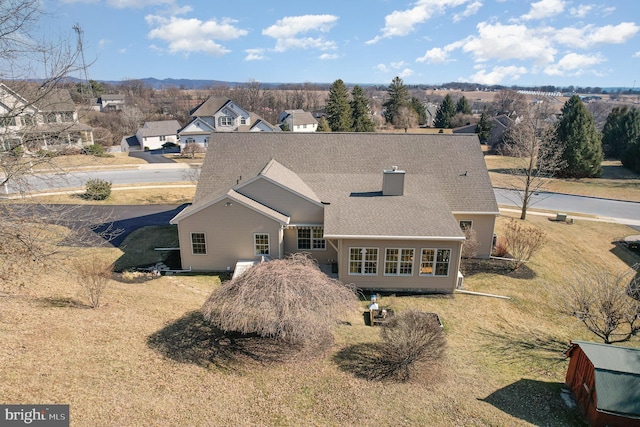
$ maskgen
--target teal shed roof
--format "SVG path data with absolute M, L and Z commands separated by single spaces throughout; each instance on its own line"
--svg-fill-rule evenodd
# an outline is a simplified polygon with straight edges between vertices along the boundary
M 579 346 L 592 363 L 595 369 L 595 385 L 597 396 L 597 409 L 600 411 L 633 417 L 640 418 L 640 349 L 581 341 L 572 341 L 572 344 Z

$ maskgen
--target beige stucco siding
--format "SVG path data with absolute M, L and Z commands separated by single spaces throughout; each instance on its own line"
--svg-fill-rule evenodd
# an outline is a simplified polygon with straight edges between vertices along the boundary
M 312 202 L 304 198 L 265 179 L 258 179 L 236 190 L 240 193 L 290 217 L 292 224 L 323 224 L 323 208 Z
M 339 280 L 345 283 L 352 283 L 362 289 L 370 289 L 390 291 L 417 290 L 433 292 L 453 292 L 457 283 L 457 275 L 459 270 L 461 241 L 417 241 L 395 240 L 339 240 L 338 244 L 340 249 L 339 266 Z M 447 276 L 420 276 L 420 258 L 422 249 L 451 249 L 449 268 Z M 414 249 L 413 271 L 411 276 L 393 276 L 385 275 L 385 256 L 386 248 Z M 377 275 L 359 275 L 349 274 L 349 260 L 351 247 L 378 248 Z
M 270 255 L 274 259 L 282 257 L 282 231 L 279 223 L 235 201 L 229 206 L 225 206 L 225 202 L 230 199 L 224 199 L 219 202 L 181 220 L 179 228 L 179 237 L 180 241 L 182 268 L 197 271 L 226 271 L 228 266 L 232 271 L 237 261 L 243 259 L 259 259 L 254 250 L 254 233 L 269 233 Z M 206 245 L 206 255 L 196 255 L 192 254 L 191 233 L 205 233 Z
M 493 242 L 493 236 L 495 227 L 496 215 L 490 214 L 466 214 L 456 213 L 454 215 L 457 221 L 472 221 L 472 229 L 475 230 L 479 245 L 477 257 L 482 258 L 489 258 L 491 254 Z

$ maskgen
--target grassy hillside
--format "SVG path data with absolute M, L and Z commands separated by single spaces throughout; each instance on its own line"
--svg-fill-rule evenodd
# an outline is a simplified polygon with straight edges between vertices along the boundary
M 0 336 L 2 340 L 0 395 L 4 403 L 70 403 L 72 424 L 76 426 L 191 425 L 366 425 L 372 424 L 429 426 L 472 425 L 480 426 L 583 425 L 574 410 L 568 409 L 559 396 L 567 364 L 563 354 L 570 339 L 595 339 L 574 319 L 559 315 L 554 304 L 555 291 L 563 285 L 564 273 L 586 262 L 600 262 L 621 270 L 636 260 L 616 249 L 611 240 L 632 232 L 625 226 L 577 220 L 573 225 L 556 223 L 532 214 L 527 222 L 548 231 L 549 244 L 527 264 L 531 271 L 527 279 L 480 272 L 465 278 L 465 289 L 509 296 L 509 300 L 458 294 L 449 297 L 383 296 L 381 303 L 400 311 L 411 308 L 438 312 L 444 324 L 449 347 L 445 361 L 434 369 L 424 371 L 414 381 L 405 384 L 369 382 L 357 374 L 366 365 L 367 344 L 378 340 L 378 329 L 365 326 L 359 313 L 352 316 L 350 325 L 337 325 L 334 344 L 327 352 L 308 357 L 297 356 L 287 347 L 248 340 L 229 340 L 207 326 L 197 312 L 211 290 L 220 284 L 217 276 L 166 276 L 138 284 L 111 280 L 102 308 L 86 309 L 71 272 L 62 261 L 57 268 L 40 272 L 19 284 L 4 280 L 0 286 Z M 75 258 L 97 251 L 115 260 L 123 255 L 118 249 L 75 249 Z M 282 362 L 277 360 L 282 355 L 295 355 Z M 639 338 L 628 344 L 640 347 Z M 131 251 L 136 242 L 127 241 Z

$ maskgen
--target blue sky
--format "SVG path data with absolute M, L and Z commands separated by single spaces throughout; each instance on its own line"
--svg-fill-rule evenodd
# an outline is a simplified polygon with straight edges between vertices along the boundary
M 204 79 L 243 82 L 249 81 L 302 83 L 307 82 L 330 83 L 340 78 L 347 83 L 375 83 L 387 85 L 397 75 L 407 84 L 437 84 L 455 81 L 509 85 L 601 86 L 634 86 L 640 66 L 640 2 L 633 0 L 602 1 L 582 0 L 425 0 L 403 1 L 382 0 L 264 1 L 224 2 L 198 0 L 43 0 L 49 15 L 42 22 L 44 31 L 75 37 L 71 27 L 77 23 L 83 29 L 85 53 L 88 62 L 95 61 L 89 70 L 89 78 L 100 80 L 136 79 L 145 77 Z

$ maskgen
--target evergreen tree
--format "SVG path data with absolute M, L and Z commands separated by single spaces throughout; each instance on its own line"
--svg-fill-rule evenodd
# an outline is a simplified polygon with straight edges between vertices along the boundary
M 326 107 L 327 119 L 331 131 L 338 132 L 348 132 L 352 131 L 351 124 L 352 124 L 351 113 L 351 108 L 349 100 L 349 94 L 344 83 L 340 78 L 331 85 Z
M 476 128 L 476 132 L 478 136 L 481 143 L 486 143 L 490 136 L 490 132 L 493 126 L 489 117 L 486 111 L 486 107 L 482 110 L 481 116 Z
M 410 99 L 408 88 L 405 87 L 402 79 L 396 76 L 387 88 L 387 100 L 383 103 L 385 120 L 389 123 L 394 123 L 395 116 L 397 115 L 401 107 L 409 105 Z
M 370 115 L 368 99 L 364 91 L 360 86 L 356 85 L 352 90 L 351 94 L 352 96 L 351 106 L 352 122 L 352 130 L 355 132 L 372 132 L 376 129 Z
M 640 173 L 640 111 L 634 107 L 627 112 L 623 118 L 623 129 L 620 159 L 622 162 L 623 166 L 637 173 Z
M 318 126 L 316 129 L 316 132 L 331 132 L 331 129 L 327 120 L 325 116 L 322 116 L 319 121 Z
M 624 118 L 628 111 L 628 106 L 622 107 L 614 107 L 607 117 L 605 124 L 603 128 L 602 143 L 604 155 L 608 158 L 620 159 L 621 154 L 623 150 L 626 141 L 624 137 Z
M 415 97 L 411 97 L 411 105 L 417 116 L 418 124 L 421 125 L 425 125 L 427 120 L 427 115 L 425 106 L 419 98 Z
M 456 113 L 461 113 L 467 115 L 471 115 L 472 113 L 471 108 L 465 96 L 462 96 L 458 101 L 456 104 L 456 108 L 455 109 Z
M 451 128 L 451 120 L 456 114 L 455 106 L 451 97 L 449 94 L 447 94 L 439 107 L 438 107 L 434 121 L 434 126 L 437 128 Z
M 579 96 L 573 95 L 563 106 L 561 119 L 557 123 L 555 131 L 555 138 L 556 148 L 562 151 L 561 159 L 564 165 L 558 172 L 558 176 L 575 178 L 592 177 L 597 177 L 601 175 L 602 171 L 601 163 L 603 158 L 601 139 L 596 128 L 593 116 L 587 109 Z

